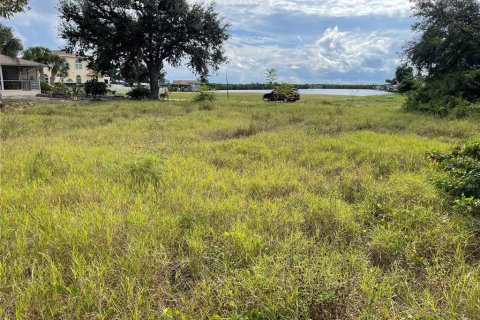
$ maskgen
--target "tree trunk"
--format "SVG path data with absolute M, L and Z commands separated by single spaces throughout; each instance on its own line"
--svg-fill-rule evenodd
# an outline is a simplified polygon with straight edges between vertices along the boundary
M 44 67 L 40 67 L 39 69 L 40 79 L 41 82 L 45 82 L 45 74 L 43 68 Z
M 51 85 L 55 84 L 56 77 L 57 73 L 57 71 L 52 69 L 51 73 L 50 82 Z
M 163 67 L 162 63 L 154 62 L 152 63 L 147 63 L 147 68 L 149 72 L 150 94 L 150 98 L 153 99 L 159 99 L 159 92 L 160 90 L 159 85 L 159 81 L 160 77 Z

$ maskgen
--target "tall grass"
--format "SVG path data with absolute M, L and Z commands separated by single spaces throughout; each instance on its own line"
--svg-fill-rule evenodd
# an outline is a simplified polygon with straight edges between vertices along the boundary
M 479 319 L 480 315 L 479 221 L 453 213 L 429 182 L 434 170 L 424 158 L 427 150 L 448 150 L 451 146 L 478 135 L 478 121 L 446 119 L 402 112 L 400 96 L 359 98 L 306 96 L 297 104 L 266 104 L 256 95 L 233 94 L 229 100 L 222 96 L 207 110 L 188 101 L 166 102 L 121 102 L 85 104 L 44 104 L 0 113 L 1 162 L 0 227 L 0 316 L 5 319 L 458 319 Z

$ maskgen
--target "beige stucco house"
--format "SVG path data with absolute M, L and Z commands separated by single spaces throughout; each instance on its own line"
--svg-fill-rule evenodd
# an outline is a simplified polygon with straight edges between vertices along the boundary
M 44 66 L 39 63 L 32 61 L 16 58 L 12 58 L 4 55 L 0 55 L 0 92 L 2 97 L 21 96 L 35 96 L 41 92 L 40 86 L 39 69 Z
M 58 56 L 65 58 L 69 64 L 70 68 L 67 77 L 60 77 L 57 75 L 55 82 L 72 83 L 82 84 L 89 80 L 93 80 L 97 76 L 93 70 L 87 68 L 87 62 L 80 59 L 74 54 L 67 53 L 64 51 L 56 50 L 58 51 L 52 51 L 52 53 Z M 104 82 L 108 84 L 110 83 L 110 78 L 98 75 L 98 81 Z M 49 82 L 51 75 L 51 71 L 47 69 L 45 71 L 45 81 Z

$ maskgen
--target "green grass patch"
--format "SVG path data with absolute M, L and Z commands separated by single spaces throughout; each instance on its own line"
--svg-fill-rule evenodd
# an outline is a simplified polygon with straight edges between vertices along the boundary
M 476 120 L 440 118 L 402 111 L 402 96 L 364 97 L 302 96 L 302 101 L 292 104 L 272 104 L 261 102 L 261 95 L 232 93 L 229 100 L 222 94 L 208 105 L 191 102 L 192 94 L 172 93 L 172 102 L 130 101 L 99 103 L 38 104 L 21 109 L 10 109 L 0 112 L 0 317 L 7 319 L 426 319 L 475 319 L 480 317 L 479 221 L 454 212 L 429 181 L 436 170 L 424 156 L 431 150 L 448 151 L 452 146 L 480 136 Z

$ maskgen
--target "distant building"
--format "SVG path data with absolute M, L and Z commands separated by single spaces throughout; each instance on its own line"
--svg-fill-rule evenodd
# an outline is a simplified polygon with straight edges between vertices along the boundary
M 95 72 L 87 67 L 87 62 L 73 54 L 68 53 L 64 51 L 56 50 L 58 51 L 52 51 L 52 54 L 65 58 L 69 64 L 70 68 L 67 76 L 63 77 L 57 76 L 55 82 L 67 83 L 71 83 L 82 84 L 89 80 L 97 78 Z M 109 84 L 111 78 L 102 76 L 99 73 L 98 77 L 98 81 L 103 82 Z M 51 74 L 51 70 L 45 69 L 45 80 L 50 83 Z
M 40 88 L 39 69 L 44 66 L 40 63 L 32 61 L 16 58 L 12 58 L 4 55 L 0 55 L 0 92 L 3 97 L 14 96 L 34 96 L 41 92 Z
M 388 84 L 389 85 L 385 85 L 385 89 L 386 91 L 394 93 L 394 92 L 398 92 L 398 85 L 394 85 Z
M 171 91 L 175 91 L 194 92 L 199 91 L 200 87 L 200 81 L 196 80 L 174 80 L 172 84 L 168 85 Z

